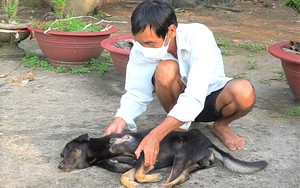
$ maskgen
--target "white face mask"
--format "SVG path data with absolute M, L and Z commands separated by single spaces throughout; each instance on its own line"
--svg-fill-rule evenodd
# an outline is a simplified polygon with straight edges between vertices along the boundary
M 144 47 L 141 45 L 140 44 L 140 48 L 142 52 L 146 58 L 152 58 L 156 60 L 159 60 L 163 58 L 167 53 L 168 48 L 171 41 L 171 37 L 167 45 L 165 47 L 165 41 L 166 43 L 167 34 L 166 36 L 163 43 L 161 47 L 157 48 L 152 48 Z

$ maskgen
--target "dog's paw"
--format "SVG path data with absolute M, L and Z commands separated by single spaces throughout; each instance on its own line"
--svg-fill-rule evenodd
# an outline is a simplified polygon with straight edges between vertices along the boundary
M 165 188 L 172 188 L 188 180 L 190 176 L 186 174 L 181 174 L 180 176 L 175 179 L 171 180 L 169 179 L 164 183 L 162 187 Z
M 155 179 L 154 177 L 155 181 L 159 181 L 163 178 L 161 174 L 157 173 L 158 174 L 152 174 L 155 175 Z
M 162 176 L 158 173 L 154 174 L 136 174 L 135 177 L 136 180 L 141 183 L 144 182 L 157 182 L 161 180 L 162 178 Z
M 162 188 L 171 188 L 175 185 L 171 184 L 167 183 L 168 184 L 164 184 L 163 183 Z
M 141 184 L 140 184 L 136 182 L 130 182 L 130 184 L 124 186 L 127 188 L 142 188 Z
M 153 180 L 152 178 L 153 181 L 151 182 L 156 182 L 160 181 L 163 177 L 162 178 L 161 174 L 157 173 L 156 174 L 152 174 L 149 176 L 152 176 Z
M 181 187 L 179 184 L 175 183 L 171 183 L 173 182 L 169 183 L 165 183 L 160 187 L 163 188 L 168 188 Z

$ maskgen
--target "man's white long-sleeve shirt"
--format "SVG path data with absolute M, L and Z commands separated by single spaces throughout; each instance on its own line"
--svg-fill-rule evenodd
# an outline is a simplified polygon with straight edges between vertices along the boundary
M 221 52 L 217 45 L 212 32 L 203 24 L 195 23 L 190 24 L 179 24 L 176 30 L 177 59 L 170 54 L 166 55 L 162 60 L 171 59 L 177 61 L 180 69 L 181 79 L 186 86 L 185 90 L 179 97 L 176 104 L 167 116 L 171 116 L 189 125 L 200 113 L 203 110 L 206 96 L 215 91 L 222 88 L 231 78 L 225 77 L 224 68 Z M 134 121 L 135 118 L 147 110 L 147 105 L 154 99 L 154 87 L 152 83 L 152 79 L 155 69 L 159 62 L 144 56 L 140 49 L 140 44 L 135 44 L 131 50 L 126 72 L 125 88 L 126 92 L 122 97 L 120 102 L 121 104 L 115 116 L 123 118 L 127 124 L 130 131 L 137 131 L 137 127 Z

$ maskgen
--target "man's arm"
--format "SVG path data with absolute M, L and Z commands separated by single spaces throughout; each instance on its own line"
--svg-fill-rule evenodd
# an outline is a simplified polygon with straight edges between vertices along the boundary
M 146 166 L 150 166 L 155 164 L 159 151 L 160 142 L 161 142 L 164 137 L 172 131 L 175 130 L 183 124 L 184 123 L 180 121 L 173 117 L 169 116 L 163 121 L 163 122 L 152 130 L 142 141 L 139 145 L 135 152 L 136 157 L 139 158 L 140 155 L 143 150 L 145 158 L 144 165 Z

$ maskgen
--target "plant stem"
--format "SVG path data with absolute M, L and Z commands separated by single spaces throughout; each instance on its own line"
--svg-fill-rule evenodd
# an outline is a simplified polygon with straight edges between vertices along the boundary
M 13 4 L 14 8 L 11 16 L 13 18 L 15 18 L 17 14 L 19 2 L 19 0 L 13 0 Z

